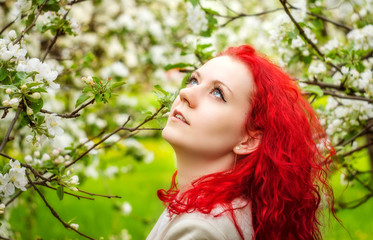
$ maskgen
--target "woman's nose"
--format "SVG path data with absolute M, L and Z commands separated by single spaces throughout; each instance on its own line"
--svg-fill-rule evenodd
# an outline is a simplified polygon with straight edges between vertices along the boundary
M 196 95 L 196 87 L 189 87 L 182 89 L 181 89 L 179 93 L 179 96 L 182 102 L 184 102 L 183 101 L 187 103 L 189 107 L 193 108 L 196 107 L 197 102 Z

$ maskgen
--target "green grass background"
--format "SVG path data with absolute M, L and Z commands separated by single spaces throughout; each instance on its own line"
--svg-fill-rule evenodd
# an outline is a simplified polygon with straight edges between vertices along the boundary
M 164 140 L 145 139 L 141 140 L 147 149 L 153 151 L 155 155 L 154 161 L 149 164 L 133 162 L 133 171 L 111 179 L 103 178 L 89 179 L 82 184 L 80 188 L 87 191 L 102 194 L 123 196 L 121 199 L 111 199 L 96 197 L 94 201 L 83 199 L 79 200 L 67 194 L 61 202 L 54 191 L 49 189 L 44 189 L 45 196 L 55 209 L 65 221 L 71 221 L 80 225 L 79 230 L 96 239 L 102 238 L 107 239 L 122 239 L 119 237 L 115 238 L 110 236 L 119 235 L 123 229 L 127 229 L 133 240 L 145 239 L 164 208 L 156 195 L 156 191 L 161 188 L 165 188 L 169 186 L 172 175 L 175 170 L 174 155 L 171 147 Z M 18 239 L 43 239 L 48 240 L 85 239 L 70 230 L 66 230 L 62 225 L 50 212 L 35 192 L 30 191 L 23 193 L 27 196 L 25 200 L 19 201 L 17 207 L 13 208 L 10 221 Z M 343 222 L 345 229 L 332 217 L 326 217 L 323 233 L 325 239 L 329 240 L 352 239 L 366 240 L 373 239 L 373 210 L 372 199 L 356 209 L 338 211 L 337 215 Z M 339 173 L 332 180 L 336 197 L 343 194 L 344 198 L 357 197 L 365 193 L 361 187 L 356 184 L 347 188 L 339 185 Z M 120 157 L 121 153 L 115 151 L 101 157 L 100 161 L 104 161 L 111 165 L 124 166 L 131 160 Z M 132 206 L 132 211 L 129 216 L 124 216 L 121 212 L 119 207 L 124 201 L 128 201 Z M 369 167 L 366 161 L 362 161 L 362 169 Z

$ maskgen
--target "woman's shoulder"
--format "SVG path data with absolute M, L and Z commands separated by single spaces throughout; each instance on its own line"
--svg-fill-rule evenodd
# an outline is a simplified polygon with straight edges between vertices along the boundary
M 207 214 L 196 211 L 173 216 L 163 230 L 163 237 L 160 239 L 171 240 L 177 239 L 184 240 L 220 239 L 228 239 L 241 239 L 239 232 L 238 232 L 234 223 L 233 217 L 230 211 L 226 211 L 223 206 L 216 206 L 211 213 Z M 251 216 L 251 206 L 249 202 L 240 200 L 236 200 L 231 204 L 235 208 L 234 214 L 237 224 L 241 229 L 245 239 L 252 239 L 253 232 Z

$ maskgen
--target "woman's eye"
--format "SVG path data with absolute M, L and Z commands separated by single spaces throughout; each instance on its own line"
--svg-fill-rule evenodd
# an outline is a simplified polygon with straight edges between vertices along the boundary
M 199 85 L 198 84 L 198 83 L 197 79 L 193 78 L 190 78 L 187 84 L 189 86 Z
M 226 101 L 222 92 L 219 88 L 215 88 L 215 90 L 214 88 L 211 94 L 216 97 L 222 99 L 224 101 Z

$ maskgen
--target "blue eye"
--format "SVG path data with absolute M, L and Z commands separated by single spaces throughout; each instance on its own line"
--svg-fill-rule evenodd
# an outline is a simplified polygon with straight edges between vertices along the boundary
M 224 101 L 225 103 L 226 101 L 223 94 L 221 89 L 217 87 L 213 89 L 211 93 L 214 97 L 216 97 Z
M 189 79 L 187 83 L 187 86 L 193 86 L 198 85 L 198 82 L 196 78 L 193 77 Z

